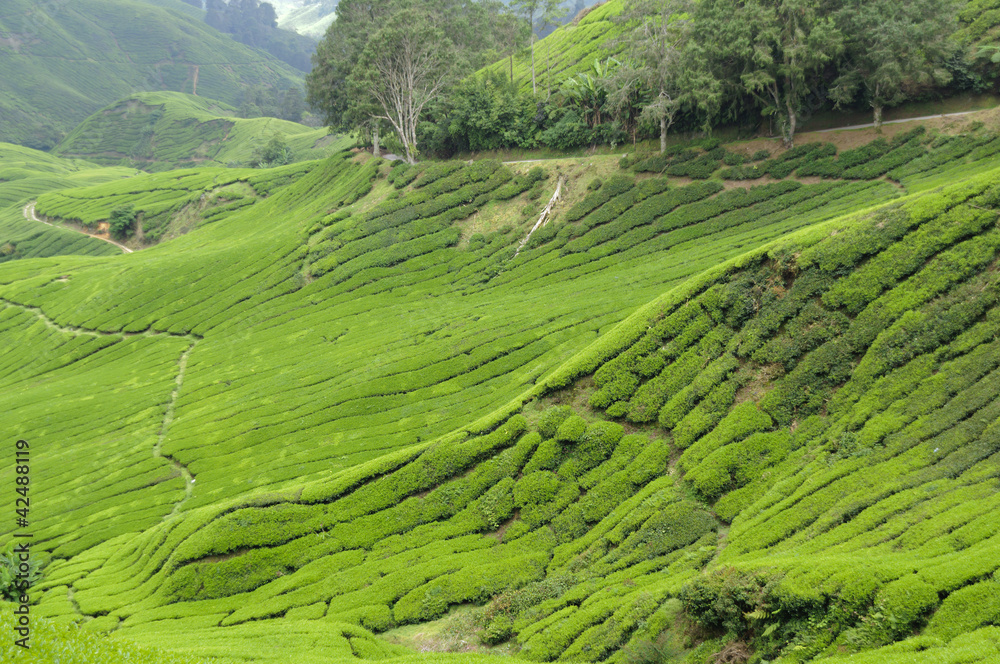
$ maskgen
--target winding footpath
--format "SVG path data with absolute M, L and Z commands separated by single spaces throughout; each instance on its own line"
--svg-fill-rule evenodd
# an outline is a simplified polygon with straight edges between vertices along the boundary
M 75 335 L 108 336 L 127 338 L 140 336 L 155 337 L 165 337 L 188 340 L 189 344 L 178 359 L 178 371 L 173 389 L 152 452 L 153 457 L 162 458 L 170 462 L 184 480 L 185 496 L 174 504 L 172 511 L 163 518 L 168 519 L 178 514 L 183 504 L 191 498 L 196 480 L 194 475 L 187 466 L 172 456 L 162 452 L 161 448 L 174 417 L 176 405 L 182 387 L 189 356 L 202 337 L 194 334 L 184 334 L 147 330 L 139 332 L 110 332 L 60 324 L 50 318 L 41 308 L 19 303 L 0 297 L 0 307 L 5 306 L 17 308 L 36 316 L 48 327 L 63 333 Z
M 47 225 L 55 227 L 53 224 L 37 217 L 35 213 L 35 201 L 31 201 L 24 206 L 23 213 L 24 217 L 30 221 L 37 221 Z M 124 253 L 133 253 L 133 250 L 119 243 L 107 238 L 92 234 L 76 229 L 68 229 L 87 236 L 110 243 L 123 250 Z

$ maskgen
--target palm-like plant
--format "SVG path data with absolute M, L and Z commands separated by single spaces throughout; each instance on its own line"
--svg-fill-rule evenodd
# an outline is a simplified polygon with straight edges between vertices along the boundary
M 617 59 L 610 57 L 603 61 L 595 59 L 590 71 L 581 73 L 568 79 L 563 85 L 562 91 L 565 98 L 571 103 L 581 109 L 583 117 L 591 128 L 602 123 L 602 113 L 608 95 L 606 82 L 621 64 Z

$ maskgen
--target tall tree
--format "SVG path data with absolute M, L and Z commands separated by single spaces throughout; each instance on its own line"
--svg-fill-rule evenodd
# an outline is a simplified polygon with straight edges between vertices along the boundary
M 314 108 L 323 112 L 327 125 L 335 129 L 344 131 L 355 128 L 378 126 L 373 117 L 377 110 L 366 100 L 353 97 L 349 88 L 348 79 L 356 65 L 370 37 L 375 34 L 391 13 L 392 9 L 388 0 L 341 0 L 337 10 L 337 19 L 330 25 L 313 58 L 313 68 L 306 78 L 307 101 Z
M 445 84 L 496 60 L 499 51 L 502 4 L 496 0 L 343 0 L 338 7 L 338 16 L 317 48 L 312 72 L 307 77 L 307 98 L 312 107 L 322 112 L 331 127 L 342 130 L 355 129 L 371 134 L 377 150 L 380 127 L 392 125 L 412 162 L 416 154 L 416 125 L 430 96 L 443 93 Z
M 764 115 L 777 117 L 785 146 L 791 146 L 804 101 L 823 69 L 843 52 L 844 38 L 835 21 L 836 0 L 703 0 L 695 5 L 693 28 L 694 41 L 704 46 L 713 57 L 720 81 L 738 81 L 739 90 L 750 95 L 758 102 Z
M 652 94 L 642 107 L 640 120 L 659 124 L 661 153 L 666 151 L 667 132 L 682 109 L 686 107 L 708 118 L 713 116 L 721 101 L 721 83 L 710 74 L 707 53 L 692 40 L 695 5 L 692 0 L 636 0 L 627 5 L 624 11 L 613 19 L 623 28 L 621 37 L 616 40 L 628 57 L 628 64 L 618 70 L 612 78 L 608 104 L 619 114 L 626 110 L 641 88 L 647 88 Z
M 498 42 L 503 52 L 507 54 L 509 61 L 509 82 L 514 83 L 513 62 L 513 57 L 523 41 L 528 38 L 529 29 L 516 15 L 508 11 L 503 11 L 498 13 L 495 25 Z
M 376 102 L 382 111 L 376 116 L 389 122 L 402 142 L 408 163 L 414 163 L 417 147 L 416 130 L 420 115 L 425 105 L 440 92 L 453 68 L 453 48 L 441 30 L 427 13 L 416 9 L 407 9 L 393 15 L 379 31 L 368 41 L 350 78 L 353 89 Z
M 557 16 L 560 10 L 561 0 L 511 0 L 511 6 L 526 20 L 530 30 L 529 44 L 531 61 L 531 72 L 533 93 L 537 95 L 537 85 L 536 81 L 534 47 L 536 36 L 536 32 L 543 17 L 552 17 Z
M 281 113 L 283 119 L 295 122 L 300 122 L 305 109 L 305 105 L 301 90 L 296 86 L 291 86 L 285 91 L 282 102 Z
M 860 95 L 872 108 L 876 131 L 881 131 L 883 108 L 901 103 L 913 92 L 932 85 L 942 86 L 950 82 L 951 75 L 942 64 L 957 46 L 950 38 L 957 28 L 956 6 L 952 0 L 881 0 L 874 2 L 859 0 L 847 0 L 836 18 L 846 40 L 845 55 L 839 69 L 840 73 L 831 90 L 831 96 L 838 105 L 852 102 Z

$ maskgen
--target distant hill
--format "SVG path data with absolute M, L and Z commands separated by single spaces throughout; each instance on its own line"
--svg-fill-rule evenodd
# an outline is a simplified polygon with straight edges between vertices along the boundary
M 319 158 L 345 146 L 347 139 L 336 140 L 323 128 L 312 128 L 293 122 L 272 118 L 243 119 L 236 117 L 236 109 L 224 103 L 176 92 L 137 93 L 118 101 L 90 116 L 68 135 L 54 150 L 58 155 L 84 158 L 99 164 L 133 166 L 150 172 L 201 165 L 212 166 L 249 165 L 255 149 L 261 149 L 275 134 L 283 135 L 295 161 Z
M 205 96 L 238 105 L 244 90 L 252 85 L 284 89 L 302 83 L 301 73 L 267 54 L 238 43 L 188 14 L 133 0 L 87 0 L 39 5 L 28 0 L 6 0 L 0 14 L 0 140 L 48 150 L 85 117 L 109 103 L 140 90 L 173 90 Z
M 271 4 L 275 7 L 278 17 L 278 24 L 280 28 L 291 30 L 303 35 L 319 39 L 324 35 L 328 26 L 332 23 L 336 16 L 335 11 L 339 0 L 271 0 Z

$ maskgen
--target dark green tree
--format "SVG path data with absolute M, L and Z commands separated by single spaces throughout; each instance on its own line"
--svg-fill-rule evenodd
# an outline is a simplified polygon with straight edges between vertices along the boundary
M 295 122 L 301 122 L 305 108 L 305 103 L 302 92 L 296 85 L 288 88 L 283 97 L 281 115 L 283 119 Z
M 422 111 L 431 98 L 444 96 L 447 88 L 462 77 L 495 60 L 500 52 L 502 4 L 491 0 L 407 0 L 401 3 L 382 0 L 344 0 L 338 8 L 338 16 L 319 45 L 314 60 L 314 67 L 307 79 L 307 98 L 312 107 L 323 114 L 329 126 L 339 131 L 356 130 L 371 137 L 377 147 L 381 128 L 390 127 L 397 133 L 410 161 L 416 158 L 416 128 Z
M 408 163 L 414 163 L 417 151 L 417 124 L 424 106 L 441 92 L 453 68 L 454 62 L 451 45 L 429 14 L 416 9 L 410 9 L 395 14 L 387 20 L 385 26 L 369 39 L 349 80 L 352 90 L 357 97 L 375 102 L 380 110 L 374 116 L 390 123 L 402 143 Z
M 642 95 L 641 90 L 648 90 L 650 94 L 643 99 L 639 119 L 659 126 L 661 154 L 666 150 L 667 133 L 682 110 L 686 109 L 702 116 L 706 124 L 716 113 L 721 103 L 722 83 L 712 75 L 707 50 L 693 40 L 695 4 L 690 0 L 634 0 L 614 19 L 622 28 L 622 36 L 616 40 L 628 57 L 626 66 L 619 68 L 608 82 L 609 108 L 618 116 L 630 117 L 632 106 Z
M 792 144 L 803 103 L 825 68 L 843 53 L 845 38 L 836 21 L 837 0 L 703 0 L 695 5 L 692 39 L 713 61 L 714 75 L 721 85 L 730 85 L 736 94 L 746 94 L 754 99 L 764 116 L 776 116 L 786 147 Z
M 859 97 L 872 108 L 876 130 L 881 131 L 883 109 L 903 102 L 914 93 L 933 86 L 943 86 L 950 82 L 951 75 L 943 64 L 958 46 L 950 37 L 957 29 L 956 5 L 952 0 L 882 0 L 875 2 L 860 0 L 847 0 L 837 16 L 838 25 L 845 36 L 845 54 L 839 68 L 839 74 L 831 90 L 831 98 L 840 105 L 850 103 Z
M 266 168 L 288 164 L 293 161 L 293 153 L 286 141 L 285 135 L 279 132 L 274 134 L 264 146 L 259 146 L 254 149 L 251 158 L 251 165 L 256 168 Z
M 119 239 L 126 239 L 132 236 L 134 229 L 137 216 L 132 205 L 128 204 L 114 208 L 111 212 L 109 220 L 109 228 L 112 236 Z
M 533 121 L 536 110 L 535 102 L 529 95 L 520 93 L 518 84 L 510 82 L 504 73 L 495 72 L 482 76 L 471 77 L 457 86 L 451 97 L 451 108 L 448 130 L 459 150 L 493 150 L 511 147 L 533 147 L 535 126 Z
M 338 7 L 337 18 L 329 27 L 313 58 L 313 68 L 306 78 L 307 101 L 315 109 L 320 111 L 331 128 L 341 131 L 374 127 L 377 132 L 378 125 L 375 121 L 376 109 L 370 100 L 362 99 L 352 96 L 348 81 L 370 37 L 376 33 L 392 10 L 388 0 L 342 0 Z

